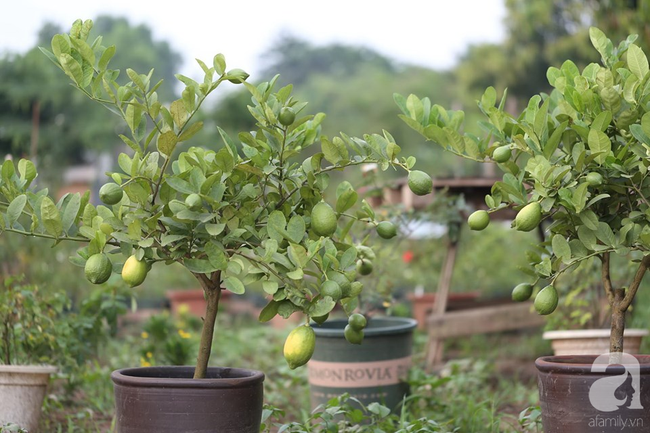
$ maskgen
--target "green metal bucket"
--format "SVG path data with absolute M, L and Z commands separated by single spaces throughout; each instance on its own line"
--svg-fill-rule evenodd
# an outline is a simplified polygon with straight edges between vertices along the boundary
M 416 321 L 409 318 L 387 317 L 377 317 L 369 320 L 368 325 L 364 331 L 365 336 L 361 346 L 348 343 L 344 336 L 344 329 L 347 324 L 347 319 L 336 319 L 328 321 L 321 325 L 312 324 L 316 335 L 316 349 L 308 365 L 308 371 L 312 409 L 346 392 L 366 405 L 372 402 L 378 402 L 394 410 L 401 402 L 409 390 L 405 380 L 411 365 L 413 331 L 417 325 Z

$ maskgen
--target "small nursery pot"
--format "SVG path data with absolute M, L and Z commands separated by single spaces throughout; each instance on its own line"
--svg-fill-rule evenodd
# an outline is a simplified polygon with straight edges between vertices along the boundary
M 582 329 L 580 330 L 560 330 L 543 332 L 543 339 L 550 340 L 553 350 L 553 354 L 557 356 L 570 355 L 599 355 L 609 351 L 610 343 L 610 329 Z M 624 329 L 624 345 L 626 353 L 635 354 L 639 353 L 642 341 L 650 332 L 645 329 Z
M 50 366 L 32 366 L 0 365 L 0 425 L 11 423 L 17 424 L 31 433 L 37 431 L 43 401 L 49 380 L 50 375 L 57 371 L 56 367 Z
M 370 319 L 364 331 L 365 336 L 361 345 L 350 344 L 344 337 L 344 329 L 347 324 L 347 319 L 329 320 L 321 325 L 312 324 L 316 335 L 316 349 L 308 364 L 308 371 L 312 408 L 327 402 L 331 398 L 347 392 L 364 404 L 379 402 L 392 409 L 402 402 L 404 395 L 408 393 L 408 384 L 404 381 L 411 366 L 412 342 L 412 334 L 418 322 L 409 318 L 385 317 Z
M 647 432 L 650 427 L 650 355 L 636 355 L 624 354 L 620 364 L 609 364 L 609 354 L 602 355 L 562 356 L 550 356 L 538 358 L 536 362 L 543 427 L 545 433 L 570 433 L 597 432 L 602 433 L 619 432 L 636 433 Z
M 263 402 L 263 388 L 264 374 L 258 371 L 242 369 L 216 367 L 208 368 L 207 379 L 193 379 L 194 367 L 184 366 L 182 367 L 149 367 L 121 369 L 112 373 L 111 377 L 114 383 L 117 429 L 117 433 L 143 433 L 147 432 L 166 433 L 259 433 Z

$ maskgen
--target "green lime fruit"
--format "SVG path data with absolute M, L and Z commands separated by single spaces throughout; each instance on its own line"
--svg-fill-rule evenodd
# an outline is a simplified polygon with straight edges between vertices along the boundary
M 313 207 L 311 214 L 311 227 L 315 234 L 319 236 L 329 237 L 335 233 L 337 226 L 337 218 L 336 214 L 329 204 L 324 202 L 320 202 Z
M 351 283 L 351 284 L 349 292 L 347 296 L 352 298 L 356 297 L 362 292 L 363 288 L 363 284 L 359 281 L 355 281 Z
M 336 281 L 328 280 L 321 285 L 320 289 L 320 293 L 323 297 L 327 296 L 331 297 L 335 302 L 341 299 L 343 294 L 340 285 Z
M 415 194 L 419 196 L 427 195 L 432 192 L 433 188 L 433 184 L 432 179 L 428 174 L 419 170 L 411 170 L 408 175 L 408 185 L 411 191 Z
M 312 316 L 311 318 L 315 323 L 319 324 L 319 325 L 324 323 L 328 318 L 329 317 L 329 313 L 324 314 L 326 315 L 320 316 Z
M 348 325 L 353 329 L 357 331 L 363 330 L 367 325 L 367 321 L 365 317 L 361 314 L 357 313 L 354 313 L 348 317 Z
M 363 330 L 354 329 L 353 327 L 348 324 L 344 330 L 344 336 L 349 343 L 354 344 L 361 344 L 364 338 L 364 334 Z
M 123 191 L 121 187 L 114 183 L 107 183 L 102 186 L 99 191 L 99 197 L 102 202 L 108 205 L 114 205 L 118 203 L 122 200 L 123 195 Z
M 512 225 L 515 228 L 520 231 L 528 232 L 534 229 L 538 226 L 541 221 L 542 215 L 542 210 L 541 205 L 537 202 L 531 202 L 525 206 L 518 212 Z
M 527 301 L 531 297 L 533 290 L 533 285 L 526 283 L 521 283 L 514 287 L 512 294 L 512 300 L 518 302 L 522 302 Z
M 591 172 L 586 175 L 586 180 L 589 186 L 598 186 L 602 185 L 603 181 L 603 177 L 600 173 L 596 172 Z
M 84 270 L 86 278 L 93 284 L 101 284 L 105 282 L 110 278 L 112 271 L 112 263 L 106 254 L 102 253 L 97 253 L 88 258 L 85 265 Z
M 111 225 L 107 223 L 104 222 L 100 224 L 100 229 L 103 233 L 107 235 L 111 235 L 113 231 L 113 229 Z
M 357 248 L 357 252 L 358 254 L 361 258 L 365 258 L 371 261 L 375 259 L 376 257 L 375 252 L 370 247 L 362 245 L 359 245 L 355 248 Z
M 541 315 L 547 315 L 552 313 L 556 308 L 558 304 L 558 295 L 556 289 L 552 285 L 548 285 L 541 290 L 536 296 L 534 302 L 534 307 L 537 312 Z
M 289 126 L 294 123 L 296 115 L 294 110 L 292 108 L 288 107 L 282 107 L 279 114 L 278 119 L 280 123 L 284 126 Z
M 285 341 L 283 352 L 286 361 L 291 369 L 294 369 L 307 363 L 313 355 L 315 347 L 315 334 L 313 329 L 308 325 L 301 325 L 291 331 Z
M 341 290 L 341 296 L 342 298 L 350 296 L 351 287 L 351 283 L 347 277 L 343 274 L 339 272 L 334 271 L 330 271 L 326 273 L 328 280 L 336 282 L 339 286 Z
M 503 163 L 507 162 L 510 158 L 512 153 L 511 154 L 511 149 L 507 146 L 500 146 L 502 147 L 497 147 L 494 151 L 492 155 L 492 159 L 496 162 L 499 163 Z
M 471 214 L 468 218 L 468 224 L 471 230 L 479 231 L 484 230 L 488 226 L 490 222 L 490 218 L 488 212 L 484 210 L 477 210 Z
M 397 230 L 396 226 L 392 223 L 388 221 L 383 221 L 378 224 L 376 228 L 377 234 L 381 237 L 385 239 L 391 239 L 397 235 Z
M 362 275 L 368 275 L 372 273 L 373 269 L 373 265 L 371 261 L 367 259 L 361 259 L 357 261 L 356 268 L 358 273 Z
M 185 200 L 185 203 L 188 208 L 193 211 L 196 211 L 202 208 L 202 200 L 199 194 L 193 193 L 187 196 Z
M 122 273 L 122 277 L 123 281 L 127 283 L 131 287 L 135 287 L 141 284 L 145 279 L 147 275 L 149 268 L 146 262 L 138 260 L 135 255 L 131 255 L 126 261 L 123 266 Z

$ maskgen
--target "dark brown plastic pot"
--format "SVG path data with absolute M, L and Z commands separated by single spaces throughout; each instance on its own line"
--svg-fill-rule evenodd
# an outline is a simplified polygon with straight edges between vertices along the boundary
M 597 355 L 583 355 L 581 356 L 552 356 L 542 357 L 536 360 L 543 427 L 545 433 L 573 433 L 596 432 L 602 433 L 615 432 L 647 433 L 650 429 L 650 355 L 633 355 L 638 362 L 621 365 L 602 366 L 598 368 L 593 368 Z
M 110 375 L 114 383 L 117 433 L 259 433 L 263 402 L 263 386 L 264 374 L 254 370 L 214 367 L 208 369 L 207 379 L 192 379 L 194 367 L 144 367 L 117 370 Z

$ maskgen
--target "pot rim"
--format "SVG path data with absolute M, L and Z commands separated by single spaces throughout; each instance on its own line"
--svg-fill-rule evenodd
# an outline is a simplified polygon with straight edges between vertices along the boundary
M 30 374 L 52 374 L 56 373 L 59 369 L 55 366 L 49 365 L 26 365 L 0 364 L 0 373 L 7 373 Z
M 211 388 L 248 388 L 262 383 L 266 377 L 263 372 L 249 369 L 225 367 L 208 367 L 208 373 L 221 373 L 230 374 L 235 377 L 192 379 L 195 366 L 157 366 L 153 367 L 132 367 L 119 369 L 112 372 L 110 377 L 115 385 L 135 387 L 174 388 Z M 165 377 L 163 371 L 172 370 L 183 372 L 186 377 Z M 148 373 L 145 377 L 137 374 Z
M 388 316 L 380 316 L 368 320 L 368 325 L 364 330 L 364 337 L 368 337 L 410 333 L 416 328 L 418 323 L 416 319 Z M 347 319 L 333 319 L 325 322 L 321 325 L 314 323 L 310 323 L 317 337 L 334 338 L 344 338 L 344 328 L 348 323 Z M 378 326 L 377 323 L 385 322 Z
M 577 330 L 561 330 L 547 331 L 543 333 L 543 338 L 548 340 L 555 339 L 593 338 L 610 338 L 610 329 L 579 329 Z M 624 337 L 644 337 L 650 334 L 650 332 L 646 329 L 637 329 L 633 328 L 624 330 Z
M 587 374 L 602 375 L 619 374 L 623 371 L 624 367 L 620 365 L 613 365 L 607 368 L 608 372 L 592 372 L 593 363 L 599 355 L 551 355 L 539 357 L 535 361 L 535 365 L 539 372 L 546 373 L 569 374 Z M 650 374 L 650 355 L 636 354 L 632 354 L 639 362 L 639 370 L 641 374 Z

